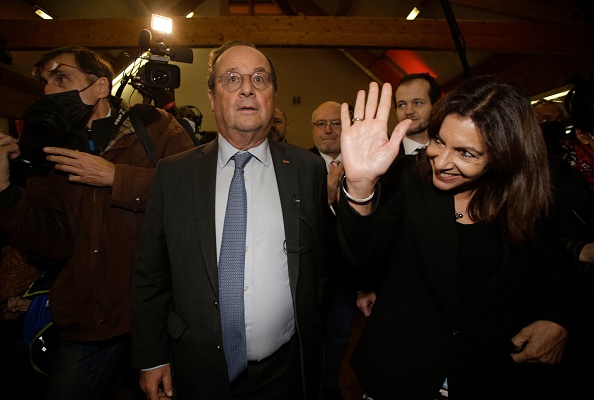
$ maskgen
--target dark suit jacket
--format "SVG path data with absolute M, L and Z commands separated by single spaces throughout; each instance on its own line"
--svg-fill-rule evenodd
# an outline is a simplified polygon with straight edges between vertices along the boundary
M 511 338 L 530 322 L 540 319 L 554 321 L 567 328 L 571 295 L 570 279 L 561 243 L 545 235 L 535 243 L 518 248 L 510 245 L 505 227 L 501 224 L 498 229 L 501 240 L 501 264 L 471 303 L 463 307 L 460 301 L 458 270 L 458 237 L 454 213 L 454 195 L 436 189 L 431 182 L 421 180 L 414 170 L 415 158 L 403 157 L 395 167 L 396 175 L 391 188 L 374 199 L 376 208 L 370 216 L 363 217 L 352 211 L 348 203 L 341 201 L 339 207 L 339 233 L 347 254 L 353 254 L 355 266 L 369 269 L 381 264 L 377 261 L 389 253 L 389 263 L 378 297 L 352 359 L 353 368 L 359 380 L 373 398 L 381 400 L 397 398 L 434 400 L 439 389 L 447 376 L 451 398 L 468 399 L 513 398 L 507 390 L 509 382 L 504 377 L 514 377 L 514 366 L 509 355 Z
M 354 272 L 352 267 L 346 258 L 343 254 L 338 240 L 336 228 L 336 219 L 333 213 L 331 220 L 332 226 L 329 228 L 333 231 L 329 235 L 327 242 L 328 271 L 329 275 L 328 284 L 326 291 L 326 298 L 323 304 L 323 309 L 324 313 L 330 310 L 335 299 L 338 296 L 347 301 L 352 302 L 353 308 L 355 305 L 355 292 L 358 287 L 355 283 L 354 278 Z M 325 164 L 325 161 L 317 147 L 313 146 L 308 150 L 322 159 Z M 333 202 L 332 207 L 336 211 L 339 205 Z
M 229 399 L 228 373 L 222 347 L 221 325 L 218 304 L 218 281 L 215 230 L 215 190 L 218 144 L 216 140 L 197 148 L 163 160 L 158 165 L 146 214 L 132 286 L 132 336 L 134 365 L 138 368 L 148 368 L 172 362 L 176 398 L 181 399 Z M 322 159 L 301 148 L 285 143 L 269 142 L 276 175 L 285 229 L 290 285 L 294 307 L 296 327 L 302 358 L 302 373 L 307 399 L 315 399 L 318 387 L 320 356 L 320 324 L 318 309 L 326 279 L 322 254 L 327 220 L 331 216 L 327 204 L 326 171 Z

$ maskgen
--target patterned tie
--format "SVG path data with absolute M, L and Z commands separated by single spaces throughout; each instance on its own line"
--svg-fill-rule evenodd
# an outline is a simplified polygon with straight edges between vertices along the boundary
M 222 327 L 224 352 L 228 367 L 230 381 L 234 380 L 239 374 L 247 368 L 247 358 L 244 309 L 244 278 L 246 235 L 247 203 L 243 169 L 253 154 L 238 152 L 231 158 L 235 160 L 235 170 L 230 186 L 224 224 L 219 260 L 219 298 Z

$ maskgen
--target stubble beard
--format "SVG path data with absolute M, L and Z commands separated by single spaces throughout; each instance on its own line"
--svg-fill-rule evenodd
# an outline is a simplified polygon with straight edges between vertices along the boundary
M 410 128 L 407 130 L 406 135 L 409 136 L 415 135 L 423 132 L 427 130 L 428 125 L 426 122 L 425 124 L 421 124 L 415 128 Z

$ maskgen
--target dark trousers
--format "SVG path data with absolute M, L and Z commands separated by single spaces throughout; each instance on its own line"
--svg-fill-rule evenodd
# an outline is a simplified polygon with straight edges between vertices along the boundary
M 329 310 L 327 316 L 323 341 L 323 358 L 321 382 L 322 389 L 332 389 L 338 387 L 340 375 L 341 362 L 348 340 L 354 312 L 355 310 L 355 301 L 352 296 L 347 296 L 341 293 L 337 293 Z
M 243 373 L 231 383 L 231 396 L 232 400 L 304 400 L 299 347 L 299 343 L 295 334 L 292 339 L 271 356 L 258 362 L 249 362 L 247 370 Z
M 94 343 L 60 341 L 51 367 L 49 371 L 45 400 L 100 400 L 109 389 L 113 388 L 116 376 L 123 371 L 123 378 L 128 384 L 127 390 L 132 394 L 138 385 L 138 378 L 134 376 L 132 369 L 124 367 L 130 351 L 130 339 L 128 335 L 123 336 L 102 342 Z

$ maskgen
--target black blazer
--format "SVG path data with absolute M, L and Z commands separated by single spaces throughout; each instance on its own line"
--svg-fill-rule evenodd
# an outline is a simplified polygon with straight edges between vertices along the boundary
M 388 258 L 387 270 L 378 297 L 352 359 L 353 368 L 362 385 L 374 399 L 421 399 L 434 400 L 439 389 L 447 376 L 451 399 L 470 399 L 513 398 L 508 378 L 513 378 L 513 363 L 509 355 L 511 338 L 530 322 L 540 319 L 554 321 L 567 328 L 571 295 L 570 277 L 565 269 L 561 243 L 545 235 L 533 244 L 518 248 L 511 246 L 504 225 L 498 227 L 501 246 L 501 263 L 492 277 L 475 298 L 473 304 L 463 310 L 458 289 L 458 235 L 454 212 L 454 195 L 436 189 L 431 182 L 422 181 L 414 171 L 415 157 L 404 157 L 394 166 L 395 176 L 390 189 L 377 195 L 374 212 L 369 216 L 361 217 L 344 201 L 340 201 L 338 217 L 340 239 L 347 254 L 353 255 L 353 261 L 358 268 L 369 271 L 381 265 L 381 260 Z
M 215 230 L 215 188 L 218 140 L 163 160 L 158 164 L 144 223 L 136 266 L 132 280 L 132 329 L 133 361 L 136 368 L 148 368 L 171 362 L 173 371 L 175 392 L 178 399 L 229 399 L 229 386 L 227 369 L 222 347 L 221 325 L 218 304 L 218 283 Z M 327 204 L 326 170 L 322 159 L 301 148 L 285 143 L 269 142 L 276 175 L 285 227 L 286 243 L 288 262 L 290 285 L 294 306 L 296 326 L 302 357 L 302 372 L 307 399 L 315 399 L 318 387 L 320 354 L 320 325 L 318 309 L 326 279 L 322 251 L 329 212 Z

